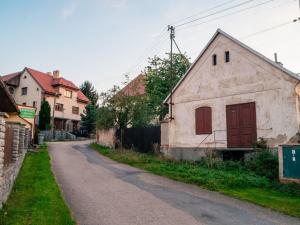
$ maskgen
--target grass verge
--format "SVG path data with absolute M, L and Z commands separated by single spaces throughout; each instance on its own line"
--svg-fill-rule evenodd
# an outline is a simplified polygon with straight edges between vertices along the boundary
M 279 184 L 275 184 L 267 178 L 257 175 L 252 172 L 240 168 L 232 167 L 234 168 L 227 167 L 220 169 L 210 169 L 199 164 L 188 162 L 177 162 L 159 157 L 154 155 L 144 154 L 126 150 L 114 150 L 95 144 L 90 144 L 90 147 L 102 154 L 116 161 L 130 165 L 147 171 L 179 181 L 187 183 L 194 184 L 212 191 L 217 191 L 226 195 L 254 203 L 261 206 L 267 207 L 286 214 L 300 218 L 300 187 L 290 187 Z
M 63 225 L 73 225 L 75 223 L 71 217 L 70 212 L 62 197 L 60 190 L 57 184 L 51 169 L 50 160 L 47 149 L 47 146 L 43 146 L 40 152 L 36 153 L 27 153 L 21 169 L 9 198 L 0 211 L 0 225 L 7 225 L 52 225 L 56 224 Z

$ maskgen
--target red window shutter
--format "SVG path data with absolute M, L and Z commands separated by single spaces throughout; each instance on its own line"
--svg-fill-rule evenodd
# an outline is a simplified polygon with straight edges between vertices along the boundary
M 195 121 L 196 131 L 196 135 L 207 134 L 211 134 L 212 132 L 212 112 L 210 107 L 200 107 L 195 110 Z

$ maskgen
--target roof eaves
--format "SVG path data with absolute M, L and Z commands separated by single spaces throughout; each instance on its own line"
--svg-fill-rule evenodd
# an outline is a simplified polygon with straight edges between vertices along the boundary
M 5 84 L 1 78 L 0 79 L 0 85 L 3 89 L 6 95 L 9 99 L 13 105 L 13 106 L 17 113 L 18 113 L 20 112 L 14 99 L 11 95 L 7 89 Z

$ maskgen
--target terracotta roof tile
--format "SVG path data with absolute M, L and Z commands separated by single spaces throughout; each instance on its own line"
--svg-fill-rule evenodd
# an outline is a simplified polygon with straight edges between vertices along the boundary
M 26 67 L 25 70 L 27 70 L 36 81 L 46 93 L 50 94 L 54 94 L 58 93 L 54 86 L 63 86 L 74 90 L 77 91 L 78 95 L 77 99 L 80 101 L 87 102 L 88 104 L 89 100 L 80 90 L 74 83 L 62 77 L 55 79 L 54 79 L 52 75 L 42 72 Z M 22 73 L 22 71 L 6 75 L 2 77 L 3 81 L 7 81 L 13 78 Z
M 11 74 L 5 75 L 1 77 L 4 82 L 8 81 L 14 78 L 22 73 L 22 71 L 18 72 L 12 73 Z
M 80 102 L 81 101 L 88 103 L 91 101 L 79 90 L 77 93 L 77 98 Z
M 145 81 L 146 75 L 144 74 L 140 74 L 126 85 L 120 92 L 125 94 L 129 96 L 145 95 L 143 94 L 147 93 L 145 91 Z

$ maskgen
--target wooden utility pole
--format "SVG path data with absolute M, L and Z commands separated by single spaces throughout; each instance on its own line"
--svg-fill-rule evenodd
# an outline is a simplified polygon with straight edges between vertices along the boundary
M 170 75 L 172 79 L 173 77 L 173 41 L 175 37 L 175 27 L 170 25 L 168 27 L 168 31 L 170 31 Z M 172 97 L 173 93 L 172 94 L 173 90 L 173 87 L 171 87 L 170 94 L 170 114 L 169 119 L 171 120 L 175 119 L 173 117 L 173 105 L 174 105 Z

